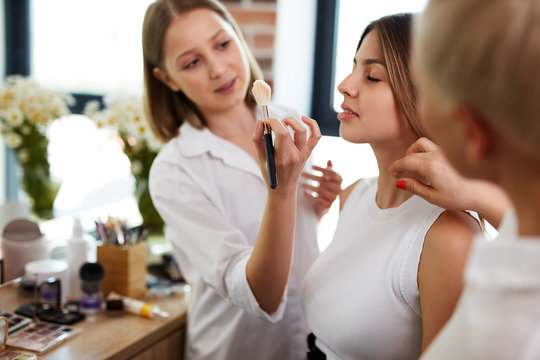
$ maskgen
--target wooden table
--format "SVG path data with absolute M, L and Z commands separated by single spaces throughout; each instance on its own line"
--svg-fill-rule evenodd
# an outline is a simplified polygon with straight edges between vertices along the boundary
M 149 302 L 159 305 L 163 310 L 169 312 L 170 317 L 163 319 L 148 319 L 135 315 L 126 313 L 118 317 L 109 317 L 104 312 L 94 315 L 87 316 L 86 319 L 72 326 L 81 329 L 80 333 L 54 348 L 38 356 L 38 359 L 48 360 L 121 359 L 148 360 L 153 359 L 181 359 L 182 355 L 189 291 L 185 296 L 181 294 L 163 298 L 152 298 Z M 0 288 L 0 309 L 13 313 L 20 304 L 27 303 L 30 299 L 18 297 L 16 288 Z

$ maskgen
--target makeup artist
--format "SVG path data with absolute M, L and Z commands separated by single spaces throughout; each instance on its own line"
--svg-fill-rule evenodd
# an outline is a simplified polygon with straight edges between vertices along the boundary
M 302 359 L 305 355 L 304 346 L 307 329 L 300 307 L 300 285 L 306 272 L 319 253 L 316 237 L 317 221 L 328 209 L 341 190 L 341 177 L 330 168 L 315 167 L 321 175 L 306 175 L 319 182 L 315 191 L 317 196 L 308 196 L 298 183 L 320 134 L 317 124 L 309 118 L 299 119 L 294 112 L 270 102 L 270 116 L 286 120 L 282 123 L 274 119 L 272 124 L 280 150 L 275 155 L 279 187 L 271 191 L 264 176 L 265 161 L 259 162 L 255 142 L 251 139 L 254 129 L 262 130 L 260 115 L 248 90 L 256 79 L 261 79 L 261 71 L 233 19 L 221 3 L 213 0 L 157 0 L 148 7 L 143 26 L 143 46 L 146 95 L 150 121 L 154 131 L 166 144 L 154 162 L 150 174 L 150 191 L 154 204 L 165 222 L 167 234 L 184 277 L 193 285 L 194 292 L 189 310 L 186 340 L 185 359 Z M 295 130 L 295 138 L 290 137 L 285 124 Z

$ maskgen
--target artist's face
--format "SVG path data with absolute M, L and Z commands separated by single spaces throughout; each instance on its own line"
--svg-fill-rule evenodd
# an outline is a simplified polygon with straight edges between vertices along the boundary
M 342 138 L 350 142 L 357 143 L 384 144 L 400 138 L 406 130 L 408 138 L 412 132 L 405 118 L 402 114 L 394 97 L 390 83 L 382 52 L 379 46 L 377 31 L 373 29 L 364 39 L 354 58 L 354 64 L 352 72 L 339 84 L 338 89 L 345 99 L 342 105 L 343 111 L 337 115 L 341 122 L 340 129 L 340 134 Z
M 169 26 L 164 37 L 163 46 L 164 65 L 166 72 L 161 79 L 174 91 L 181 91 L 192 101 L 196 104 L 203 114 L 207 115 L 223 111 L 243 102 L 249 85 L 250 74 L 247 59 L 237 36 L 232 27 L 215 12 L 206 8 L 201 8 L 190 11 L 175 18 Z

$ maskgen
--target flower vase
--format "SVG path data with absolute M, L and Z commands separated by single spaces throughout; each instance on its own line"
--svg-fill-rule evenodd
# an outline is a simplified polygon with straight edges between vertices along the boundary
M 135 185 L 135 195 L 137 202 L 138 208 L 142 218 L 143 226 L 147 227 L 150 234 L 162 235 L 164 230 L 164 223 L 162 219 L 154 206 L 149 192 L 148 181 L 146 178 L 139 178 L 135 177 L 136 182 Z
M 20 131 L 24 131 L 24 136 L 21 145 L 14 150 L 22 171 L 21 178 L 22 187 L 29 199 L 32 212 L 39 218 L 44 219 L 52 219 L 54 216 L 53 212 L 54 202 L 59 190 L 60 184 L 51 180 L 50 173 L 50 165 L 48 159 L 48 146 L 49 142 L 45 128 L 31 122 L 27 121 L 25 127 Z
M 38 218 L 45 219 L 52 219 L 54 216 L 54 202 L 60 187 L 58 182 L 51 181 L 49 174 L 49 163 L 47 161 L 41 164 L 25 164 L 21 165 L 22 171 L 22 186 L 30 201 L 31 210 Z

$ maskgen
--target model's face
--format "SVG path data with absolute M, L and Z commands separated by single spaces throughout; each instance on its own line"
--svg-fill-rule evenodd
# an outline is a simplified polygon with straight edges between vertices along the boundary
M 238 38 L 232 27 L 215 12 L 204 8 L 190 11 L 174 19 L 168 28 L 164 37 L 163 46 L 164 65 L 166 72 L 164 82 L 174 91 L 181 91 L 192 101 L 196 104 L 203 114 L 209 114 L 223 111 L 244 101 L 249 84 L 250 74 L 246 55 L 242 49 Z
M 401 112 L 394 97 L 389 81 L 387 70 L 383 59 L 383 55 L 378 43 L 377 30 L 372 30 L 364 39 L 355 56 L 353 70 L 339 85 L 338 89 L 345 99 L 342 105 L 343 111 L 337 115 L 341 122 L 340 129 L 340 134 L 343 139 L 355 143 L 368 143 L 372 144 L 385 143 L 399 139 L 405 131 L 410 138 L 411 129 Z

